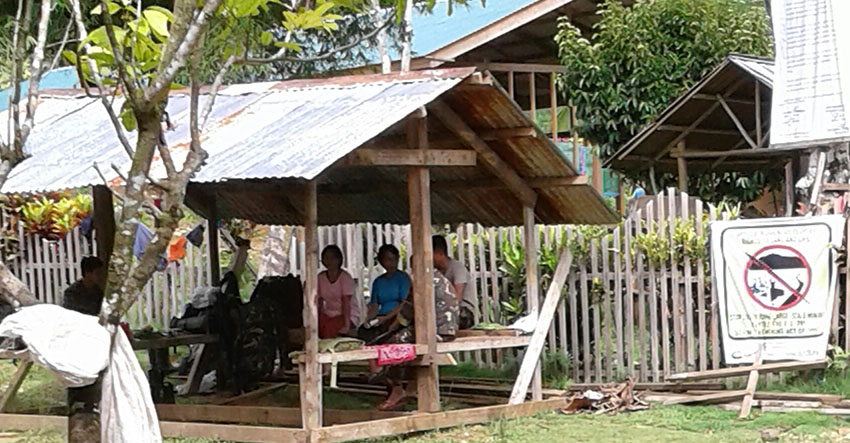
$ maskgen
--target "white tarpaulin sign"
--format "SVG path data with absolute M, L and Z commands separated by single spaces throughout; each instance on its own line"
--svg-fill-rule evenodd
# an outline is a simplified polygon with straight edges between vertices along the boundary
M 850 7 L 849 0 L 772 0 L 771 7 L 776 53 L 776 63 L 772 98 L 771 145 L 777 147 L 800 147 L 850 141 L 850 127 L 848 123 L 850 100 Z
M 727 364 L 752 363 L 760 343 L 765 345 L 762 355 L 765 360 L 786 360 L 809 361 L 825 358 L 837 279 L 836 249 L 842 244 L 845 221 L 841 215 L 830 216 L 721 221 L 711 223 L 711 259 L 713 282 L 717 290 L 720 318 L 720 330 L 724 359 Z

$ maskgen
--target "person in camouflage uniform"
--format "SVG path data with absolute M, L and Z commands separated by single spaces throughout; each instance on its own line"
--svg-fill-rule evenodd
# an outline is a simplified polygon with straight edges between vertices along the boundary
M 458 301 L 452 285 L 446 277 L 435 269 L 432 276 L 434 291 L 437 337 L 438 341 L 450 341 L 454 340 L 458 327 L 458 320 L 459 314 Z M 398 365 L 383 367 L 375 378 L 381 379 L 388 386 L 389 394 L 386 400 L 377 407 L 381 410 L 390 410 L 401 406 L 407 394 L 404 384 L 408 379 L 409 374 L 406 366 Z M 395 322 L 400 328 L 387 336 L 386 340 L 381 340 L 383 344 L 415 343 L 413 307 L 409 297 L 404 303 Z

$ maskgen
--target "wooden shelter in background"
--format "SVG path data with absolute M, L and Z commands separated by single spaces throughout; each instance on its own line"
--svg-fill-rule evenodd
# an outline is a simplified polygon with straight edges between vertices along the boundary
M 544 303 L 540 303 L 537 269 L 537 223 L 611 224 L 619 220 L 604 201 L 490 75 L 471 67 L 380 75 L 369 75 L 229 86 L 219 93 L 203 143 L 210 157 L 188 186 L 185 204 L 208 219 L 213 279 L 218 275 L 217 220 L 239 218 L 265 224 L 304 225 L 307 249 L 304 276 L 305 351 L 298 361 L 301 393 L 301 428 L 163 422 L 164 434 L 255 441 L 338 441 L 380 436 L 528 414 L 562 406 L 563 399 L 523 404 L 529 384 L 533 400 L 543 399 L 538 359 L 571 262 L 562 258 Z M 319 269 L 318 226 L 368 221 L 411 224 L 416 340 L 416 371 L 419 414 L 373 422 L 323 426 L 321 364 L 374 359 L 377 351 L 368 349 L 328 354 L 318 352 L 317 278 Z M 540 324 L 532 337 L 466 337 L 443 343 L 437 343 L 432 280 L 431 225 L 475 222 L 490 226 L 523 225 L 526 246 L 526 295 L 529 308 L 540 313 Z M 106 113 L 80 91 L 45 91 L 37 125 L 31 137 L 33 154 L 12 172 L 3 190 L 21 192 L 101 185 L 91 159 L 121 163 L 121 153 Z M 440 413 L 438 366 L 450 352 L 529 346 L 512 398 L 513 404 Z M 166 135 L 174 161 L 183 161 L 188 137 L 185 92 L 173 91 L 167 108 L 177 128 Z M 113 220 L 107 197 L 96 194 L 95 224 Z M 86 134 L 59 142 L 52 136 L 65 125 L 74 126 L 74 134 Z M 183 406 L 182 418 L 209 417 L 192 406 Z M 225 422 L 233 419 L 224 409 L 214 414 Z
M 774 62 L 769 59 L 737 54 L 730 54 L 698 82 L 679 97 L 654 120 L 605 161 L 603 166 L 635 173 L 646 173 L 653 184 L 658 174 L 669 173 L 677 175 L 680 190 L 686 193 L 690 175 L 714 172 L 745 172 L 781 168 L 785 168 L 785 211 L 793 207 L 794 162 L 813 148 L 778 149 L 770 147 L 770 110 Z

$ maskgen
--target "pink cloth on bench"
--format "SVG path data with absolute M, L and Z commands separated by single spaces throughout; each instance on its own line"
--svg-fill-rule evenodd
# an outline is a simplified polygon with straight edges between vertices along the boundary
M 379 366 L 391 365 L 406 362 L 412 360 L 416 357 L 415 348 L 413 344 L 388 344 L 384 345 L 370 346 L 366 348 L 376 350 L 378 355 L 375 363 Z

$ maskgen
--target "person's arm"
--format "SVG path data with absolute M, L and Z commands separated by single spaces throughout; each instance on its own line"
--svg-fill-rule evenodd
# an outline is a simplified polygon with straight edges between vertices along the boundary
M 463 293 L 466 283 L 455 283 L 457 284 L 452 284 L 458 302 L 458 306 L 462 306 L 461 305 L 463 301 Z
M 377 317 L 378 313 L 380 309 L 377 287 L 376 283 L 377 279 L 373 281 L 372 288 L 370 294 L 370 302 L 367 308 L 367 315 L 365 321 L 369 321 Z
M 344 324 L 338 332 L 338 334 L 345 334 L 349 332 L 350 325 L 351 321 L 350 319 L 351 313 L 351 295 L 342 295 L 342 315 L 344 320 Z

